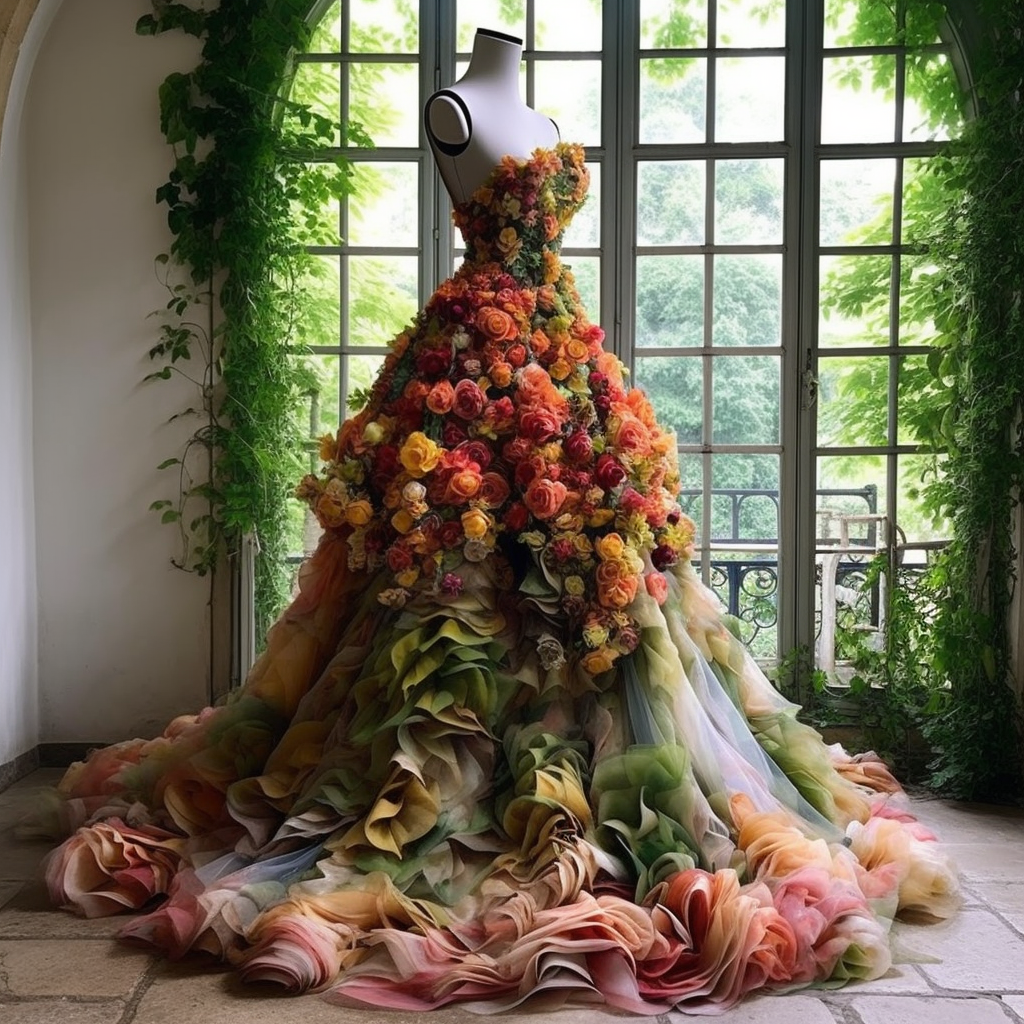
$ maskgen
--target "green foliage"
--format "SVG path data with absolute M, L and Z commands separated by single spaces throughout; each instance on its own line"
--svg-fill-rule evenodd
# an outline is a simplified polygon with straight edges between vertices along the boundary
M 155 503 L 154 509 L 182 530 L 184 551 L 177 565 L 203 574 L 213 570 L 224 553 L 237 552 L 242 534 L 255 532 L 261 551 L 256 574 L 257 621 L 262 634 L 288 594 L 284 559 L 291 490 L 302 471 L 306 434 L 296 412 L 316 384 L 297 331 L 303 299 L 299 286 L 311 263 L 305 246 L 324 243 L 330 219 L 322 212 L 351 188 L 346 164 L 320 159 L 324 146 L 370 143 L 357 124 L 341 125 L 303 103 L 283 98 L 294 74 L 291 55 L 307 46 L 312 30 L 306 21 L 308 0 L 231 0 L 209 11 L 166 0 L 153 0 L 153 13 L 138 20 L 141 35 L 180 29 L 203 40 L 202 58 L 194 72 L 168 75 L 160 90 L 161 127 L 176 156 L 174 166 L 156 198 L 168 206 L 168 223 L 175 237 L 169 255 L 158 258 L 187 268 L 190 284 L 171 283 L 159 342 L 149 356 L 162 364 L 151 377 L 187 376 L 198 388 L 200 424 L 180 458 L 163 463 L 179 469 L 179 498 Z M 202 368 L 189 374 L 182 367 L 190 362 Z M 188 510 L 196 500 L 203 508 L 194 515 Z

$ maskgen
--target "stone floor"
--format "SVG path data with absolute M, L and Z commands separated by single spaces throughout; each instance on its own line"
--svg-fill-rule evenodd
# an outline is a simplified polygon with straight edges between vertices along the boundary
M 223 972 L 195 965 L 169 965 L 111 940 L 119 919 L 86 921 L 49 909 L 38 875 L 46 845 L 15 841 L 10 832 L 15 817 L 35 787 L 55 782 L 58 772 L 43 769 L 0 794 L 0 1024 L 383 1024 L 410 1024 L 420 1014 L 340 1009 L 312 996 L 289 998 L 244 989 Z M 897 966 L 882 980 L 839 990 L 752 999 L 722 1017 L 729 1024 L 1024 1024 L 1024 810 L 923 800 L 915 804 L 919 818 L 939 832 L 961 869 L 964 886 L 964 909 L 949 923 L 930 926 L 897 925 L 893 942 Z M 549 1018 L 556 1024 L 612 1024 L 622 1016 L 587 1008 L 542 1015 L 523 1013 L 501 1015 L 501 1024 L 524 1024 Z M 430 1022 L 480 1022 L 481 1018 L 460 1011 L 440 1010 L 430 1015 Z M 683 1024 L 681 1013 L 658 1017 L 660 1024 Z

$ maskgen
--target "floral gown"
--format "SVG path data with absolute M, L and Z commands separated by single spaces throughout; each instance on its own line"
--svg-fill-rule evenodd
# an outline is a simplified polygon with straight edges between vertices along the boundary
M 507 157 L 455 216 L 468 245 L 465 263 L 396 340 L 363 410 L 320 446 L 325 470 L 299 487 L 325 530 L 246 685 L 225 705 L 174 720 L 161 737 L 103 748 L 69 770 L 61 785 L 63 826 L 74 831 L 47 863 L 53 900 L 89 917 L 143 908 L 121 933 L 178 957 L 193 949 L 228 960 L 248 979 L 323 990 L 334 1001 L 426 1009 L 457 1001 L 486 1012 L 535 1000 L 601 1002 L 639 1014 L 721 1011 L 751 991 L 876 978 L 888 970 L 887 926 L 897 912 L 941 918 L 953 909 L 955 882 L 931 835 L 901 808 L 899 787 L 881 764 L 828 748 L 763 677 L 690 567 L 693 526 L 679 511 L 675 445 L 585 314 L 558 249 L 564 228 L 586 196 L 587 174 L 580 146 L 561 145 L 519 162 Z

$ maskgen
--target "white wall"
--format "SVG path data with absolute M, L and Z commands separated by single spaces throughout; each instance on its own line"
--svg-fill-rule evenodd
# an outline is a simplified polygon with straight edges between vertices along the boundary
M 156 206 L 153 194 L 170 169 L 171 153 L 159 132 L 157 87 L 170 70 L 191 70 L 197 59 L 197 42 L 176 32 L 153 38 L 134 35 L 135 19 L 152 9 L 148 0 L 66 0 L 55 17 L 36 60 L 27 98 L 25 126 L 32 327 L 34 460 L 38 599 L 40 740 L 89 741 L 155 734 L 172 715 L 197 708 L 207 701 L 209 653 L 208 582 L 171 568 L 170 559 L 178 553 L 175 530 L 146 509 L 154 499 L 173 496 L 174 471 L 156 472 L 155 465 L 178 451 L 187 430 L 182 423 L 167 425 L 169 416 L 194 402 L 194 395 L 176 382 L 140 383 L 152 366 L 145 353 L 156 339 L 156 322 L 146 316 L 167 301 L 154 273 L 153 257 L 170 246 L 164 207 Z
M 42 0 L 21 47 L 7 100 L 0 151 L 0 480 L 4 481 L 0 494 L 0 766 L 33 749 L 39 738 L 34 493 L 32 458 L 32 362 L 27 260 L 28 230 L 24 192 L 27 176 L 22 113 L 32 62 L 61 0 Z

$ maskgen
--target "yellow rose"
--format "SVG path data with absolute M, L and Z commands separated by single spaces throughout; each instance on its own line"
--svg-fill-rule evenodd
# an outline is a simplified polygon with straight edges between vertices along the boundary
M 415 478 L 423 477 L 435 468 L 441 456 L 441 450 L 436 443 L 421 432 L 417 431 L 410 434 L 400 450 L 399 457 L 404 468 Z
M 408 533 L 414 527 L 414 520 L 407 510 L 401 509 L 391 517 L 391 523 L 397 532 L 404 535 Z
M 319 456 L 322 462 L 330 462 L 335 458 L 337 447 L 336 439 L 333 434 L 327 433 L 319 438 Z
M 415 566 L 396 574 L 395 581 L 402 587 L 410 587 L 416 582 L 420 575 L 420 569 Z
M 592 676 L 597 676 L 611 669 L 617 656 L 615 652 L 604 645 L 596 650 L 590 651 L 581 659 L 581 667 Z
M 615 512 L 611 509 L 597 509 L 588 519 L 588 525 L 593 528 L 599 528 L 605 525 L 615 517 Z
M 345 510 L 345 517 L 347 522 L 354 527 L 361 527 L 367 525 L 372 517 L 373 511 L 370 502 L 364 499 L 359 499 L 348 504 Z
M 555 380 L 563 380 L 568 377 L 572 371 L 572 367 L 568 361 L 560 357 L 549 367 L 550 376 Z
M 573 537 L 573 544 L 576 555 L 581 558 L 585 558 L 593 552 L 593 546 L 589 538 L 584 534 L 580 533 Z
M 471 540 L 478 540 L 485 537 L 491 525 L 491 518 L 480 509 L 471 509 L 461 515 L 461 523 L 466 537 Z
M 564 588 L 566 593 L 572 596 L 582 596 L 585 592 L 585 583 L 581 577 L 577 575 L 567 576 L 564 582 Z
M 598 538 L 594 542 L 594 547 L 599 557 L 603 560 L 614 560 L 622 558 L 625 550 L 625 544 L 621 536 L 614 532 Z

